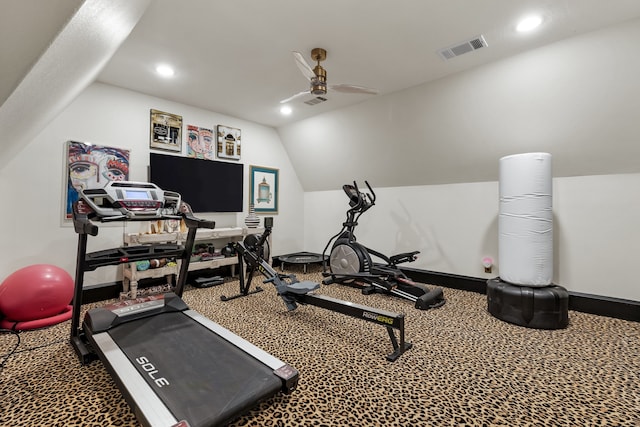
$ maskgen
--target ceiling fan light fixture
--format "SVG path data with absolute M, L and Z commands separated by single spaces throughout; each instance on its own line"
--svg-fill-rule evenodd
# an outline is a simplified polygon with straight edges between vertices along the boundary
M 319 82 L 314 82 L 311 87 L 310 92 L 311 93 L 315 95 L 323 95 L 327 93 L 327 87 L 326 82 L 322 82 L 318 81 Z
M 326 59 L 327 54 L 325 49 L 319 48 L 314 48 L 311 52 L 311 58 L 316 62 L 316 66 L 312 68 L 306 61 L 301 53 L 296 51 L 292 52 L 296 64 L 302 73 L 309 81 L 309 89 L 289 97 L 280 101 L 280 104 L 285 104 L 299 97 L 310 94 L 315 96 L 311 101 L 303 101 L 308 104 L 326 101 L 328 99 L 323 97 L 329 90 L 342 93 L 363 94 L 372 94 L 374 95 L 380 93 L 377 89 L 348 84 L 327 85 L 327 73 L 320 63 Z
M 316 77 L 311 81 L 311 87 L 310 92 L 315 95 L 323 95 L 327 93 L 327 83 L 326 85 L 327 78 L 327 74 L 325 69 L 319 63 L 314 67 L 313 71 Z M 321 56 L 326 58 L 326 52 Z

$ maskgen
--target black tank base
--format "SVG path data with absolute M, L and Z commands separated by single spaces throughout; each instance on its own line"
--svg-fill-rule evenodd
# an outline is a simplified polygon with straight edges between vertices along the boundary
M 498 319 L 521 326 L 538 329 L 561 329 L 567 327 L 569 322 L 568 315 L 568 291 L 561 286 L 553 285 L 538 288 L 514 285 L 495 278 L 487 281 L 487 296 L 489 313 Z

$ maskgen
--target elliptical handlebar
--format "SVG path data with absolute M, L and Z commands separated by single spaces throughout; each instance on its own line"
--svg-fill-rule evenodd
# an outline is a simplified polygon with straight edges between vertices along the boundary
M 369 199 L 369 202 L 371 206 L 375 205 L 376 196 L 374 191 L 367 181 L 366 180 L 364 181 L 367 187 L 368 187 L 369 193 L 366 193 L 366 195 Z
M 369 183 L 365 179 L 365 183 L 369 191 L 370 192 L 361 192 L 355 180 L 352 185 L 343 185 L 343 189 L 349 198 L 350 211 L 355 212 L 363 213 L 374 205 L 375 205 L 376 195 Z
M 355 179 L 352 184 L 346 184 L 342 187 L 349 200 L 349 208 L 347 211 L 346 220 L 343 224 L 343 227 L 337 234 L 330 238 L 322 252 L 323 262 L 323 270 L 326 270 L 327 264 L 325 258 L 327 250 L 333 241 L 347 231 L 349 234 L 349 240 L 354 240 L 353 231 L 357 225 L 357 221 L 360 216 L 361 215 L 375 204 L 376 196 L 368 181 L 364 181 L 370 193 L 361 193 Z
M 343 189 L 345 193 L 349 198 L 349 205 L 352 210 L 358 210 L 362 203 L 362 199 L 357 187 L 357 186 L 354 180 L 354 185 L 347 184 L 343 185 Z

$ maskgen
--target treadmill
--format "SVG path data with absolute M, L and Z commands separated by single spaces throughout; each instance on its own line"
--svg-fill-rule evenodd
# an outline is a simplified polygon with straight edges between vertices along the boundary
M 80 191 L 80 198 L 73 206 L 74 229 L 79 236 L 70 341 L 83 365 L 99 358 L 107 369 L 141 424 L 145 426 L 169 426 L 190 427 L 222 425 L 243 414 L 263 400 L 279 393 L 290 393 L 297 387 L 299 372 L 294 368 L 193 310 L 181 298 L 187 276 L 191 253 L 198 228 L 215 228 L 215 222 L 195 218 L 177 193 L 162 190 L 152 183 L 112 181 L 105 188 Z M 181 260 L 180 270 L 173 292 L 119 302 L 87 311 L 80 326 L 84 273 L 100 267 L 161 257 L 175 257 Z M 165 243 L 117 248 L 87 253 L 87 238 L 98 234 L 97 222 L 126 221 L 147 221 L 161 219 L 183 219 L 188 229 L 185 245 Z

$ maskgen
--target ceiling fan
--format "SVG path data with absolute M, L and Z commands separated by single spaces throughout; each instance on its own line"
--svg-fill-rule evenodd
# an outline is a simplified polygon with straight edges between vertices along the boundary
M 376 89 L 348 84 L 327 85 L 327 75 L 326 70 L 319 64 L 326 59 L 326 50 L 321 48 L 314 48 L 311 52 L 311 57 L 317 64 L 313 69 L 305 60 L 302 54 L 296 51 L 292 51 L 296 64 L 306 78 L 308 78 L 310 83 L 310 89 L 296 94 L 279 102 L 286 103 L 301 96 L 310 94 L 317 95 L 325 95 L 328 89 L 335 92 L 359 94 L 372 94 L 374 95 L 380 92 Z

